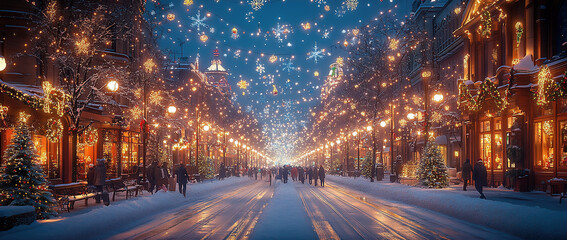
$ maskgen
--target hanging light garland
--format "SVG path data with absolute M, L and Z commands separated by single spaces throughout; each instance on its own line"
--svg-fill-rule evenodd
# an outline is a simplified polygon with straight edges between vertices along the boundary
M 60 117 L 63 116 L 67 100 L 70 99 L 70 96 L 61 90 L 56 88 L 48 81 L 44 81 L 42 84 L 44 94 L 43 103 L 43 111 L 48 114 L 52 113 L 52 109 L 55 109 L 55 113 Z
M 467 110 L 472 112 L 479 111 L 484 109 L 489 111 L 494 110 L 497 112 L 500 112 L 505 109 L 508 105 L 508 100 L 506 96 L 508 96 L 508 91 L 503 98 L 495 84 L 487 77 L 481 84 L 478 94 L 476 97 L 472 95 L 466 85 L 462 81 L 459 85 L 459 99 L 458 103 L 459 107 Z M 491 110 L 490 108 L 488 100 L 492 100 L 494 105 Z

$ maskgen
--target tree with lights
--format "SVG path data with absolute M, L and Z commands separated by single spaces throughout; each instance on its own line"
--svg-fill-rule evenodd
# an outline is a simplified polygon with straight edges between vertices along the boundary
M 72 181 L 76 181 L 78 176 L 78 144 L 79 138 L 91 124 L 81 122 L 83 113 L 94 103 L 112 103 L 111 97 L 107 95 L 105 85 L 113 79 L 124 79 L 128 77 L 127 64 L 117 64 L 117 59 L 112 57 L 112 45 L 117 39 L 130 38 L 132 31 L 132 23 L 127 16 L 131 16 L 135 10 L 130 9 L 118 3 L 101 4 L 97 2 L 83 0 L 73 1 L 63 1 L 51 0 L 40 6 L 35 6 L 37 10 L 34 27 L 30 29 L 35 37 L 29 45 L 32 49 L 26 49 L 22 55 L 35 57 L 39 62 L 53 61 L 58 80 L 54 85 L 57 90 L 62 92 L 64 96 L 58 99 L 60 105 L 64 106 L 64 115 L 69 121 L 69 130 L 71 137 Z M 40 68 L 40 77 L 47 82 L 46 68 Z
M 370 151 L 368 151 L 365 156 L 362 169 L 362 175 L 365 177 L 369 178 L 373 177 L 372 170 L 374 169 L 373 166 L 373 153 Z
M 422 157 L 419 164 L 417 171 L 417 175 L 419 180 L 421 184 L 430 188 L 441 188 L 449 186 L 449 179 L 446 167 L 443 161 L 441 153 L 438 145 L 432 141 L 428 141 L 421 155 Z
M 34 206 L 36 210 L 38 219 L 45 219 L 58 215 L 54 210 L 56 202 L 52 195 L 47 188 L 47 182 L 45 178 L 41 167 L 37 163 L 38 157 L 35 153 L 35 148 L 31 138 L 31 135 L 25 121 L 21 121 L 15 128 L 15 135 L 11 140 L 11 144 L 6 150 L 4 154 L 4 159 L 6 159 L 6 164 L 0 182 L 0 205 L 5 206 L 9 205 L 16 206 Z

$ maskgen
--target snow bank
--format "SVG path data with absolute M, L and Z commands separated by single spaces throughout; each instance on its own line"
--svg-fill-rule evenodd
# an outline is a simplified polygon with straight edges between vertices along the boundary
M 0 232 L 0 239 L 76 239 L 95 238 L 99 235 L 112 229 L 123 226 L 135 220 L 147 217 L 167 211 L 181 206 L 185 204 L 190 204 L 192 201 L 177 192 L 166 192 L 160 191 L 152 195 L 146 192 L 144 196 L 140 196 L 127 200 L 112 202 L 110 206 L 98 205 L 92 209 L 84 209 L 89 212 L 68 217 L 63 217 L 41 221 L 25 226 L 18 226 L 6 232 Z M 216 181 L 199 184 L 189 184 L 187 193 L 188 197 L 195 195 L 200 195 L 214 192 L 223 188 L 230 187 L 241 182 L 248 180 L 247 178 L 238 178 L 234 177 L 221 181 Z
M 35 208 L 32 206 L 0 206 L 0 217 L 4 217 L 17 215 L 29 212 L 35 212 Z
M 250 239 L 317 239 L 317 236 L 307 214 L 304 209 L 302 202 L 292 182 L 285 184 L 278 182 L 275 188 L 273 197 L 261 216 L 255 229 Z
M 354 179 L 328 175 L 327 179 L 329 182 L 341 185 L 382 198 L 409 204 L 435 211 L 470 222 L 513 234 L 520 237 L 530 239 L 564 239 L 567 235 L 567 229 L 564 225 L 567 220 L 567 213 L 560 211 L 554 211 L 537 207 L 522 206 L 509 203 L 490 200 L 490 196 L 485 200 L 451 192 L 443 189 L 425 189 L 407 186 L 407 185 L 384 183 L 371 183 L 366 179 L 360 178 Z

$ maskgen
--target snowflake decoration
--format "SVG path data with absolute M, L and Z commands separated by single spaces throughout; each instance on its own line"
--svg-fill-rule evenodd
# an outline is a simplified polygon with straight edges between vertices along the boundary
M 265 67 L 261 64 L 257 63 L 256 68 L 256 70 L 260 75 L 264 73 L 265 71 Z
M 324 31 L 322 38 L 327 39 L 329 38 L 330 33 L 327 29 L 325 30 Z
M 307 54 L 309 55 L 308 59 L 314 59 L 314 62 L 317 63 L 319 58 L 323 58 L 324 55 L 323 54 L 324 50 L 318 49 L 317 44 L 316 42 L 314 48 L 310 53 Z
M 282 63 L 283 69 L 281 70 L 286 71 L 289 73 L 292 71 L 296 70 L 296 69 L 291 60 L 290 58 L 289 60 L 287 63 L 283 63 L 283 65 Z
M 276 28 L 272 28 L 272 32 L 274 35 L 274 36 L 279 43 L 282 43 L 284 39 L 287 39 L 287 33 L 290 31 L 287 29 L 287 25 L 280 25 L 278 22 Z
M 316 2 L 319 8 L 321 5 L 325 5 L 326 4 L 326 0 L 316 0 Z
M 249 12 L 245 14 L 245 20 L 247 20 L 249 22 L 253 21 L 255 17 L 254 18 L 253 12 Z
M 239 58 L 241 54 L 241 50 L 238 50 L 234 52 L 234 58 Z
M 352 11 L 356 10 L 356 9 L 358 5 L 358 1 L 356 0 L 347 0 L 345 3 L 346 6 L 348 10 Z
M 191 17 L 192 22 L 191 25 L 192 26 L 197 28 L 197 31 L 200 31 L 201 27 L 206 28 L 207 26 L 204 22 L 207 18 L 205 16 L 202 18 L 201 19 L 200 10 L 198 10 L 198 12 L 196 16 L 195 17 Z
M 251 112 L 252 110 L 252 106 L 247 106 L 246 108 L 246 112 Z
M 347 10 L 343 2 L 343 5 L 342 5 L 335 10 L 335 15 L 338 17 L 343 17 Z
M 254 9 L 256 11 L 258 10 L 264 5 L 265 1 L 266 0 L 250 0 L 249 3 L 251 5 L 252 9 Z
M 248 84 L 249 85 L 245 80 L 242 80 L 238 82 L 238 85 L 240 89 L 247 89 Z

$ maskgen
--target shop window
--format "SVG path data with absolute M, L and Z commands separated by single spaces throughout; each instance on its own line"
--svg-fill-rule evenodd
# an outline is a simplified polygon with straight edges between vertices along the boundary
M 447 162 L 447 146 L 445 145 L 440 145 L 439 147 L 443 161 L 446 167 L 447 165 L 448 167 Z
M 118 131 L 112 130 L 107 130 L 103 132 L 103 157 L 106 161 L 107 173 L 110 177 L 114 177 L 118 176 L 117 171 L 118 149 L 117 137 Z
M 77 148 L 78 166 L 77 164 L 78 178 L 81 179 L 86 179 L 88 170 L 90 164 L 96 165 L 96 161 L 97 157 L 96 152 L 96 143 L 88 143 L 87 138 L 84 133 L 79 139 L 79 142 Z
M 494 169 L 497 170 L 501 170 L 503 167 L 503 149 L 504 149 L 503 145 L 503 141 L 502 134 L 499 132 L 494 134 L 494 164 Z
M 564 121 L 560 123 L 561 130 L 560 132 L 561 136 L 560 149 L 560 154 L 561 158 L 559 160 L 558 165 L 558 169 L 563 170 L 563 171 L 567 170 L 567 121 Z
M 34 145 L 36 149 L 36 153 L 38 156 L 38 162 L 42 169 L 47 179 L 51 179 L 60 178 L 60 142 L 53 143 L 49 142 L 45 136 L 39 135 L 33 135 L 33 139 Z
M 138 150 L 141 149 L 139 145 L 140 143 L 139 138 L 139 134 L 134 133 L 130 132 L 124 132 L 122 139 L 122 165 L 123 173 L 127 173 L 131 174 L 136 172 L 139 160 L 138 157 Z
M 557 101 L 559 102 L 558 109 L 558 113 L 567 113 L 567 98 L 561 98 Z
M 484 162 L 485 165 L 487 169 L 491 169 L 492 151 L 492 144 L 490 121 L 482 121 L 481 124 L 480 145 L 481 158 Z
M 535 144 L 534 148 L 535 156 L 535 168 L 543 170 L 552 170 L 554 167 L 554 149 L 553 143 L 554 123 L 552 119 L 547 121 L 539 122 L 535 123 Z
M 536 112 L 536 116 L 539 117 L 544 116 L 548 116 L 553 114 L 553 108 L 549 107 L 543 107 L 537 106 Z

